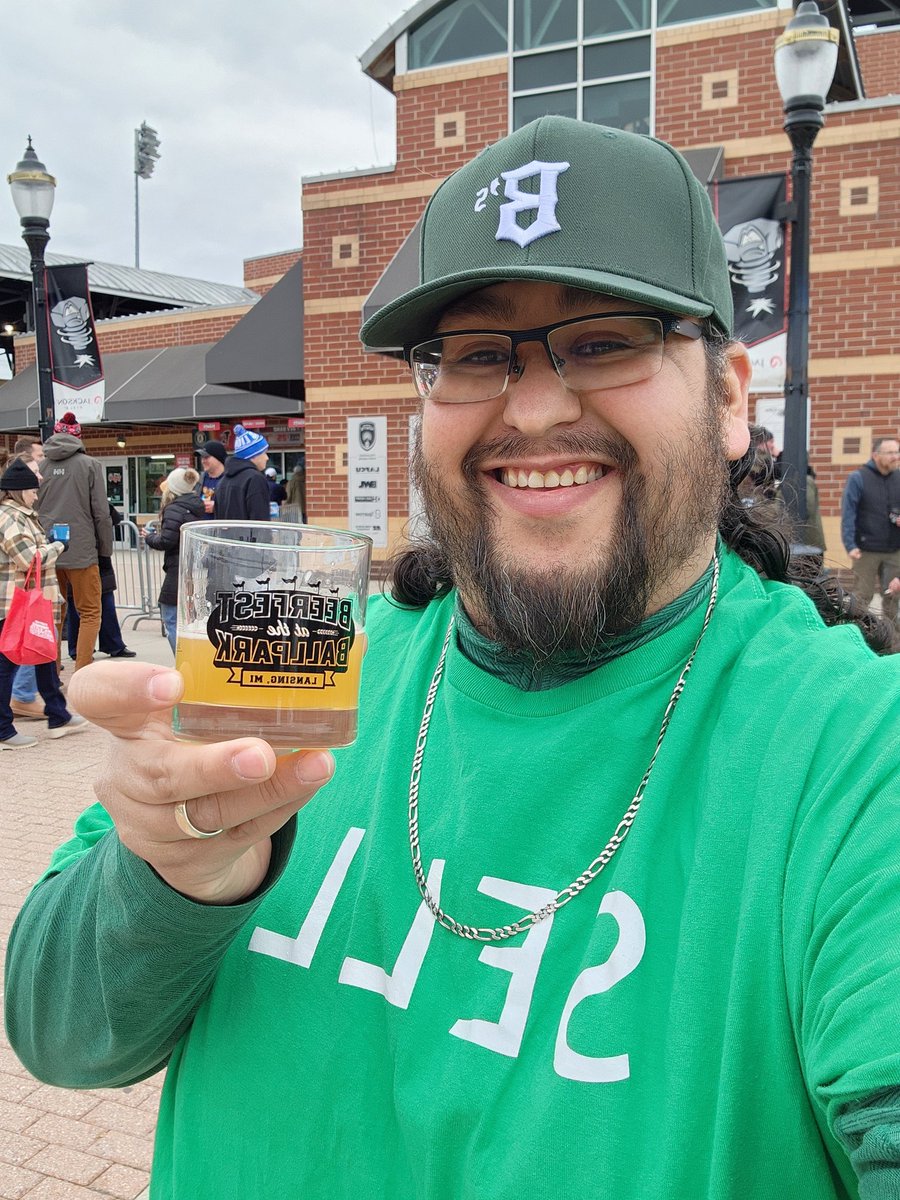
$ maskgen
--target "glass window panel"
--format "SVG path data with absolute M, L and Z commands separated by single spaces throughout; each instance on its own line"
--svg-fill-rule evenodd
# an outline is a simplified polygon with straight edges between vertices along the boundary
M 604 124 L 637 133 L 646 134 L 650 132 L 650 79 L 640 79 L 583 88 L 583 120 Z
M 583 37 L 587 39 L 604 36 L 616 33 L 635 32 L 649 29 L 651 21 L 650 0 L 584 0 L 584 19 Z
M 515 39 L 514 50 L 535 49 L 541 47 L 575 40 L 577 36 L 577 0 L 515 0 L 514 15 Z
M 513 127 L 517 129 L 544 115 L 552 114 L 575 117 L 577 110 L 576 89 L 570 89 L 565 91 L 550 92 L 515 98 L 513 105 Z
M 507 0 L 455 0 L 435 13 L 409 32 L 408 47 L 408 61 L 410 69 L 414 69 L 490 55 L 507 53 L 508 44 L 507 17 Z
M 514 91 L 520 91 L 571 83 L 575 84 L 577 75 L 577 49 L 557 51 L 518 58 L 514 60 Z
M 776 0 L 659 0 L 657 19 L 658 25 L 664 25 L 732 15 L 737 13 L 774 8 Z
M 622 40 L 584 47 L 583 76 L 584 80 L 599 79 L 651 70 L 651 46 L 649 37 Z

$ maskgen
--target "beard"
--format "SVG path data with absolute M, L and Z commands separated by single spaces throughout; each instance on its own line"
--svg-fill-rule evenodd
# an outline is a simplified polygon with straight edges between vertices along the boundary
M 636 627 L 646 617 L 651 600 L 692 558 L 717 527 L 727 492 L 728 471 L 724 453 L 721 384 L 710 378 L 700 423 L 684 428 L 678 445 L 668 443 L 652 477 L 641 471 L 635 450 L 621 435 L 562 431 L 539 444 L 514 433 L 472 447 L 462 461 L 463 497 L 447 489 L 439 471 L 425 459 L 418 430 L 411 461 L 412 477 L 420 492 L 431 538 L 448 565 L 465 607 L 483 634 L 512 653 L 528 653 L 538 665 L 573 653 L 590 660 L 614 638 Z M 560 454 L 573 461 L 598 459 L 615 465 L 622 481 L 621 500 L 608 535 L 585 548 L 581 561 L 566 568 L 554 562 L 544 569 L 523 566 L 504 551 L 496 517 L 486 496 L 480 466 L 488 460 L 528 458 L 534 452 Z

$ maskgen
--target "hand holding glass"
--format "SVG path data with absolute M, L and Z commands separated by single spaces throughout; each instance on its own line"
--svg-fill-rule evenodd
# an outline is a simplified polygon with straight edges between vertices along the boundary
M 359 535 L 293 524 L 203 521 L 184 525 L 181 536 L 176 666 L 185 679 L 185 693 L 173 717 L 175 735 L 185 740 L 221 741 L 240 736 L 261 736 L 277 750 L 345 746 L 355 740 L 371 549 L 371 540 Z

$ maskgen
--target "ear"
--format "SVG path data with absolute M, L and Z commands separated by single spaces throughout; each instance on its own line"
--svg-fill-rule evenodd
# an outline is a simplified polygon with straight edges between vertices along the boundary
M 735 461 L 743 456 L 750 447 L 750 436 L 748 420 L 749 387 L 752 371 L 751 361 L 746 347 L 741 342 L 731 342 L 725 350 L 728 362 L 723 383 L 723 397 L 726 405 L 724 441 L 728 461 Z

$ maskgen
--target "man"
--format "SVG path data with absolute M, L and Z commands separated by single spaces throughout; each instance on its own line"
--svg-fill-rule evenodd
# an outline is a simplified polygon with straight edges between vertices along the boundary
M 44 457 L 44 451 L 40 438 L 32 435 L 25 435 L 16 440 L 13 450 L 13 456 L 21 457 L 26 461 L 40 467 Z
M 358 743 L 331 756 L 320 750 L 279 758 L 253 738 L 202 746 L 174 743 L 167 722 L 183 685 L 175 672 L 129 665 L 130 690 L 102 663 L 83 676 L 77 701 L 117 737 L 117 758 L 87 815 L 20 917 L 9 952 L 8 1023 L 13 1046 L 35 1073 L 65 1087 L 126 1084 L 168 1063 L 157 1141 L 154 1195 L 535 1200 L 600 1192 L 617 1200 L 722 1200 L 777 1195 L 823 1200 L 857 1194 L 856 1172 L 897 1182 L 896 1023 L 900 904 L 890 865 L 896 843 L 896 662 L 874 657 L 855 628 L 828 630 L 800 589 L 767 581 L 727 545 L 784 574 L 785 543 L 759 527 L 734 490 L 748 466 L 747 350 L 729 339 L 732 317 L 725 252 L 703 188 L 669 146 L 644 137 L 551 116 L 487 149 L 438 188 L 424 216 L 420 286 L 380 310 L 361 331 L 368 348 L 404 347 L 423 409 L 413 468 L 432 534 L 399 559 L 392 588 L 400 603 L 370 602 Z
M 214 515 L 216 520 L 251 520 L 266 521 L 270 519 L 268 483 L 263 473 L 268 459 L 268 443 L 262 436 L 237 424 L 234 428 L 234 451 L 226 464 L 224 474 L 216 490 L 214 498 Z
M 264 472 L 269 490 L 269 495 L 270 503 L 275 503 L 280 506 L 286 499 L 287 493 L 284 482 L 279 482 L 277 478 L 277 473 L 274 467 L 266 467 Z
M 81 428 L 71 411 L 55 423 L 53 433 L 44 446 L 45 461 L 42 465 L 42 477 L 38 505 L 40 520 L 46 532 L 56 523 L 68 523 L 70 530 L 68 547 L 58 563 L 56 572 L 63 599 L 60 638 L 65 625 L 65 598 L 70 589 L 80 617 L 75 666 L 76 671 L 91 662 L 100 627 L 102 594 L 98 557 L 112 557 L 113 533 L 102 468 L 98 461 L 89 457 L 81 440 Z
M 856 593 L 866 605 L 870 603 L 884 571 L 895 576 L 900 572 L 900 452 L 899 439 L 882 437 L 874 440 L 871 460 L 848 477 L 842 501 L 841 538 L 853 565 Z M 898 601 L 894 592 L 882 594 L 882 610 L 885 618 L 897 623 Z
M 227 449 L 221 441 L 211 440 L 205 444 L 200 453 L 200 461 L 202 474 L 198 486 L 198 493 L 202 499 L 207 516 L 213 517 L 215 491 L 223 476 L 227 459 Z

